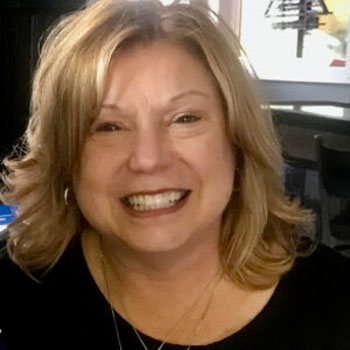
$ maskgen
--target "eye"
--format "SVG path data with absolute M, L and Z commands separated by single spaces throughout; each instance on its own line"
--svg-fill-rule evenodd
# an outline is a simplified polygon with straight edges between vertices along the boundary
M 200 120 L 200 117 L 196 115 L 192 114 L 182 114 L 175 119 L 175 123 L 192 123 L 197 121 Z
M 113 122 L 105 122 L 98 125 L 97 126 L 95 130 L 98 132 L 108 132 L 117 131 L 122 129 L 122 127 L 120 124 Z

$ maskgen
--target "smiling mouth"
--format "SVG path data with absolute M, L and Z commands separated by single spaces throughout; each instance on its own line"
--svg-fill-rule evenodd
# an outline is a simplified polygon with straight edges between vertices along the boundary
M 183 200 L 187 197 L 190 192 L 189 190 L 170 190 L 159 193 L 149 194 L 134 194 L 123 198 L 122 201 L 126 206 L 132 210 L 140 212 L 144 211 L 148 211 L 164 209 L 175 207 Z

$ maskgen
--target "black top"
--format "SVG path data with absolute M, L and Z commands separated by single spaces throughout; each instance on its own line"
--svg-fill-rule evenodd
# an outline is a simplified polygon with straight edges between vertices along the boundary
M 119 347 L 109 305 L 97 287 L 89 272 L 83 256 L 80 244 L 74 243 L 40 284 L 28 277 L 4 255 L 0 261 L 0 350 L 43 349 L 47 350 L 58 349 L 107 349 L 119 350 Z M 257 349 L 280 350 L 311 350 L 350 350 L 350 260 L 323 246 L 319 246 L 310 257 L 298 259 L 291 272 L 283 277 L 271 299 L 259 315 L 240 331 L 219 342 L 205 346 L 192 346 L 193 350 L 253 350 Z M 116 320 L 120 331 L 123 350 L 144 350 L 129 324 L 117 315 Z M 150 350 L 156 350 L 160 343 L 142 334 L 142 336 Z M 166 344 L 162 350 L 186 349 L 184 347 Z

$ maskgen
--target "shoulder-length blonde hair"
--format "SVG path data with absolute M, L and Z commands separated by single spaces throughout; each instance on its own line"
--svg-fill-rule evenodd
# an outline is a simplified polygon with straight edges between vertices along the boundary
M 103 97 L 107 70 L 112 56 L 127 46 L 159 40 L 165 40 L 181 45 L 192 53 L 205 65 L 217 84 L 226 113 L 227 132 L 236 150 L 237 168 L 234 193 L 224 215 L 221 243 L 222 264 L 227 274 L 240 285 L 250 288 L 266 288 L 276 282 L 280 276 L 291 268 L 298 251 L 299 228 L 310 220 L 309 213 L 301 209 L 285 195 L 280 176 L 282 161 L 280 147 L 274 131 L 269 111 L 258 99 L 254 87 L 255 83 L 244 63 L 244 56 L 236 38 L 224 22 L 205 7 L 178 3 L 166 6 L 155 0 L 130 1 L 124 0 L 100 0 L 62 19 L 49 34 L 44 44 L 34 79 L 31 103 L 30 119 L 25 137 L 26 148 L 20 157 L 6 159 L 7 174 L 3 176 L 6 186 L 2 192 L 1 198 L 5 203 L 18 206 L 18 217 L 9 227 L 8 250 L 12 258 L 27 274 L 37 270 L 47 270 L 57 262 L 71 240 L 81 232 L 84 220 L 77 205 L 65 206 L 64 189 L 73 186 L 73 180 L 79 171 L 79 161 L 83 143 L 91 123 L 98 112 Z

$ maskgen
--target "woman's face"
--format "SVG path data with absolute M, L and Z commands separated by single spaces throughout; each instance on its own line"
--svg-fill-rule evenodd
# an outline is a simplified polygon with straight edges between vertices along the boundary
M 82 152 L 79 177 L 75 190 L 81 211 L 94 230 L 108 239 L 112 239 L 137 251 L 164 252 L 203 242 L 218 241 L 223 212 L 231 196 L 234 173 L 234 161 L 232 147 L 225 133 L 224 113 L 219 96 L 211 77 L 201 62 L 179 46 L 162 42 L 158 42 L 123 50 L 114 57 L 108 71 L 106 91 L 101 111 L 92 125 Z

